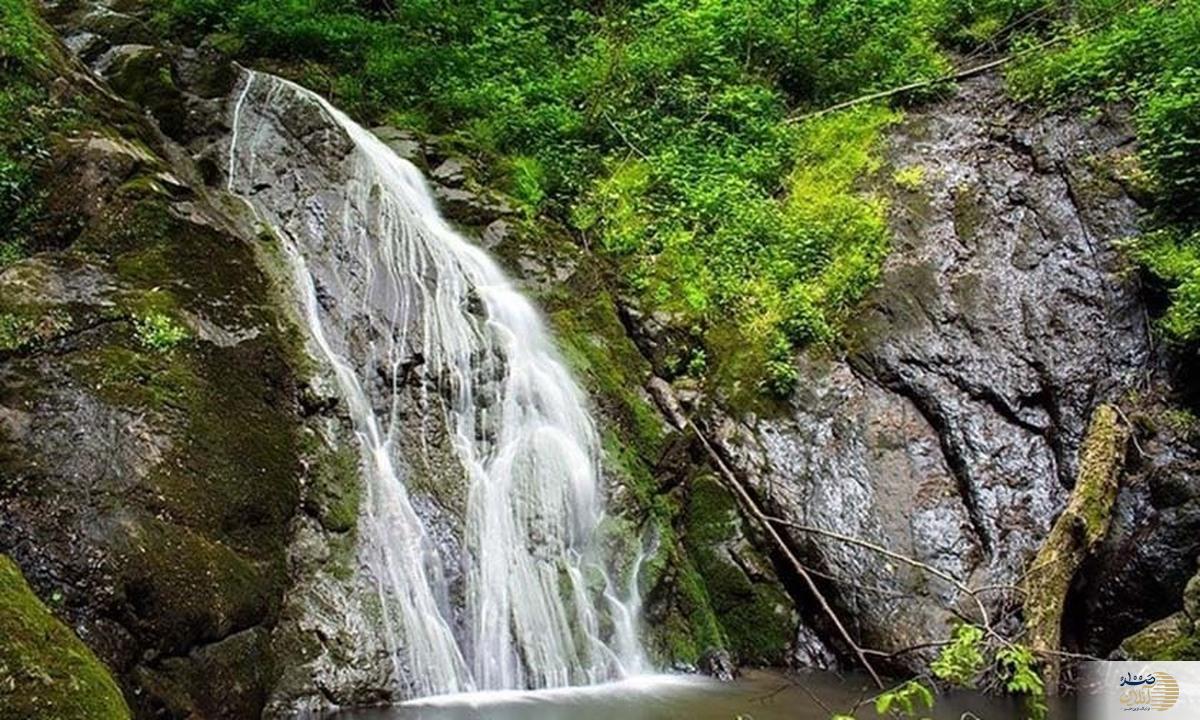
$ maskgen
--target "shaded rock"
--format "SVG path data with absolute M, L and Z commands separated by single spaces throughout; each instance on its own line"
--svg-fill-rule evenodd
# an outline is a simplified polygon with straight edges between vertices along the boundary
M 832 670 L 837 668 L 837 658 L 808 625 L 801 624 L 798 629 L 793 651 L 789 661 L 789 666 L 801 668 L 810 668 L 822 670 Z
M 450 187 L 461 187 L 467 179 L 469 172 L 474 173 L 468 162 L 462 158 L 452 157 L 445 160 L 432 170 L 430 175 L 433 182 Z
M 175 82 L 173 65 L 167 53 L 155 47 L 135 44 L 126 44 L 113 47 L 95 62 L 95 70 L 104 77 L 118 94 L 136 103 L 152 115 L 166 134 L 173 137 L 181 137 L 185 126 L 184 96 Z
M 413 132 L 385 125 L 372 128 L 372 132 L 394 152 L 400 157 L 411 162 L 424 172 L 428 170 L 424 146 L 421 139 Z
M 502 219 L 498 219 L 487 225 L 481 236 L 481 242 L 484 247 L 490 250 L 495 248 L 503 243 L 511 234 L 513 230 L 512 225 L 509 221 Z
M 1125 639 L 1113 654 L 1114 659 L 1129 660 L 1146 660 L 1191 661 L 1200 660 L 1200 634 L 1192 620 L 1183 613 L 1179 612 L 1151 624 L 1132 636 Z
M 1187 585 L 1196 573 L 1196 561 L 1200 553 L 1200 456 L 1191 444 L 1180 439 L 1164 427 L 1150 436 L 1142 435 L 1132 450 L 1113 513 L 1112 527 L 1103 545 L 1086 566 L 1067 619 L 1074 644 L 1090 654 L 1107 654 L 1134 629 L 1181 610 Z
M 117 674 L 140 715 L 257 716 L 276 671 L 266 639 L 277 620 L 288 580 L 285 551 L 302 481 L 299 446 L 302 421 L 295 399 L 298 355 L 255 251 L 256 237 L 187 180 L 196 176 L 183 151 L 95 83 L 59 66 L 57 98 L 81 103 L 90 113 L 52 146 L 54 173 L 42 178 L 49 211 L 32 242 L 39 253 L 0 270 L 0 312 L 35 330 L 0 351 L 0 549 L 19 563 L 31 585 Z M 133 96 L 151 90 L 144 83 L 172 84 L 169 58 L 153 48 L 123 44 L 106 56 L 103 67 Z M 135 329 L 150 311 L 166 314 L 187 333 L 170 347 L 150 346 Z M 142 97 L 151 106 L 161 97 L 152 93 Z M 182 97 L 172 92 L 161 109 Z M 86 717 L 119 716 L 104 710 Z
M 1200 573 L 1197 573 L 1189 582 L 1184 591 L 1184 611 L 1187 616 L 1195 622 L 1200 622 Z
M 497 194 L 488 192 L 475 192 L 467 189 L 434 185 L 433 190 L 441 211 L 447 219 L 464 226 L 485 226 L 500 218 L 514 213 L 512 206 L 502 197 Z

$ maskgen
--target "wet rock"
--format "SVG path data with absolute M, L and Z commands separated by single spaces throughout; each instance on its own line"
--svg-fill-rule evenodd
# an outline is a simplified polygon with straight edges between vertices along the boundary
M 1197 573 L 1189 582 L 1184 591 L 1184 613 L 1195 622 L 1200 623 L 1200 573 Z
M 447 219 L 464 226 L 485 226 L 503 217 L 514 213 L 512 206 L 500 195 L 488 192 L 475 192 L 467 189 L 434 185 L 433 190 L 440 209 Z
M 995 78 L 968 81 L 954 100 L 915 112 L 891 138 L 891 163 L 925 168 L 920 197 L 897 202 L 891 214 L 896 246 L 884 266 L 880 288 L 868 303 L 847 361 L 800 359 L 800 384 L 785 415 L 744 424 L 728 418 L 713 423 L 710 431 L 772 513 L 804 525 L 835 529 L 925 562 L 963 581 L 982 585 L 1012 582 L 1036 550 L 1065 501 L 1085 424 L 1095 402 L 1119 397 L 1149 360 L 1150 348 L 1137 288 L 1122 277 L 1115 241 L 1136 231 L 1136 204 L 1091 170 L 1091 159 L 1122 147 L 1130 134 L 1119 120 L 1074 121 L 1021 115 L 1004 97 Z M 852 616 L 863 644 L 890 651 L 946 636 L 954 610 L 966 609 L 952 586 L 868 550 L 808 533 L 790 533 L 807 562 L 834 576 L 832 594 L 845 616 Z M 913 669 L 924 661 L 910 654 Z
M 82 30 L 104 38 L 109 45 L 150 45 L 156 43 L 158 39 L 155 34 L 142 19 L 133 15 L 114 11 L 103 5 L 97 4 L 84 15 L 77 25 Z
M 1196 573 L 1196 562 L 1200 552 L 1200 456 L 1194 447 L 1163 428 L 1151 436 L 1143 435 L 1129 453 L 1131 465 L 1123 479 L 1113 513 L 1112 526 L 1104 544 L 1085 568 L 1070 617 L 1076 641 L 1085 652 L 1105 655 L 1135 629 L 1180 610 L 1187 585 Z
M 372 132 L 394 152 L 400 157 L 411 162 L 424 172 L 428 170 L 423 142 L 416 133 L 385 125 L 372 128 Z
M 669 419 L 676 428 L 681 430 L 687 427 L 687 419 L 678 400 L 675 396 L 670 384 L 656 376 L 650 379 L 646 388 L 649 393 L 665 416 Z
M 502 219 L 498 219 L 487 225 L 481 236 L 481 241 L 484 247 L 488 249 L 494 249 L 505 241 L 510 236 L 513 231 L 512 225 L 509 221 Z
M 279 614 L 287 579 L 285 557 L 290 519 L 299 504 L 301 423 L 296 395 L 296 356 L 251 245 L 258 240 L 187 183 L 196 174 L 181 149 L 165 140 L 153 125 L 67 66 L 60 69 L 57 97 L 86 99 L 91 130 L 68 131 L 52 148 L 54 172 L 45 178 L 49 213 L 33 241 L 39 253 L 0 270 L 0 312 L 18 314 L 37 331 L 0 354 L 0 550 L 13 556 L 40 597 L 53 599 L 55 610 L 116 673 L 143 716 L 185 707 L 208 717 L 222 716 L 215 704 L 226 699 L 239 715 L 256 716 L 275 671 L 266 642 Z M 105 57 L 104 68 L 133 95 L 146 88 L 137 66 L 170 80 L 169 58 L 152 48 L 125 44 Z M 169 349 L 149 347 L 134 330 L 150 299 L 170 310 L 171 319 L 187 328 L 187 336 Z
M 722 682 L 730 682 L 737 677 L 737 668 L 728 651 L 716 649 L 709 649 L 701 656 L 698 666 L 700 672 Z
M 182 48 L 177 55 L 176 68 L 179 85 L 200 98 L 223 98 L 233 91 L 240 75 L 233 63 L 220 52 L 208 45 L 197 48 Z
M 823 670 L 833 670 L 837 668 L 837 659 L 833 652 L 821 640 L 813 629 L 807 625 L 801 624 L 798 628 L 790 661 L 791 667 L 808 668 Z
M 152 115 L 166 134 L 173 137 L 181 137 L 185 126 L 184 95 L 176 84 L 173 67 L 170 57 L 166 52 L 155 47 L 137 44 L 124 44 L 113 47 L 97 60 L 95 66 L 96 71 L 104 77 L 118 94 L 139 105 Z
M 430 172 L 432 181 L 449 187 L 460 187 L 465 183 L 469 172 L 473 174 L 473 170 L 465 159 L 452 157 L 445 160 Z
M 1124 660 L 1144 660 L 1194 661 L 1200 659 L 1200 634 L 1192 620 L 1183 613 L 1179 612 L 1151 624 L 1132 636 L 1125 639 L 1113 654 L 1113 659 Z

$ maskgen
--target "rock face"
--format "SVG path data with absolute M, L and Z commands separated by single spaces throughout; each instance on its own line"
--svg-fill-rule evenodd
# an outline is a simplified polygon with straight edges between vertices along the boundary
M 320 523 L 328 538 L 349 536 L 354 526 L 337 521 L 339 503 L 354 492 L 355 476 L 334 470 L 333 434 L 316 431 L 337 419 L 330 405 L 305 405 L 307 361 L 273 279 L 271 254 L 235 210 L 205 188 L 188 155 L 134 110 L 53 52 L 56 103 L 83 118 L 52 138 L 51 166 L 42 179 L 47 205 L 30 246 L 39 252 L 0 269 L 0 551 L 12 556 L 32 586 L 114 672 L 136 717 L 257 717 L 280 676 L 276 632 L 289 618 L 285 594 L 293 577 L 299 526 Z
M 1200 455 L 1197 451 L 1194 422 L 1156 403 L 1144 403 L 1148 407 L 1136 407 L 1128 414 L 1138 429 L 1136 444 L 1130 448 L 1128 466 L 1113 515 L 1113 526 L 1101 550 L 1083 572 L 1073 606 L 1068 609 L 1069 631 L 1080 648 L 1091 654 L 1105 655 L 1137 629 L 1179 611 L 1181 596 L 1190 604 L 1190 618 L 1198 618 L 1195 602 L 1200 583 L 1193 579 L 1200 556 Z
M 895 247 L 845 360 L 802 359 L 801 383 L 784 416 L 743 423 L 717 418 L 715 436 L 771 512 L 802 525 L 837 530 L 915 558 L 976 587 L 1010 583 L 1020 575 L 1063 505 L 1074 480 L 1080 437 L 1095 404 L 1121 397 L 1148 365 L 1152 348 L 1137 285 L 1122 277 L 1115 242 L 1135 231 L 1136 206 L 1104 168 L 1129 150 L 1130 132 L 1110 116 L 1087 122 L 1023 115 L 1005 99 L 995 79 L 970 80 L 952 101 L 913 114 L 891 138 L 891 167 L 919 168 L 920 188 L 890 189 Z M 947 635 L 951 609 L 967 609 L 953 587 L 866 548 L 795 530 L 790 539 L 814 565 L 835 578 L 829 586 L 845 616 L 852 617 L 863 645 L 892 651 Z

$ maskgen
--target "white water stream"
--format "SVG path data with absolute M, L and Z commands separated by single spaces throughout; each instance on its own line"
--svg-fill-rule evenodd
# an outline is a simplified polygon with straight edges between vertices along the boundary
M 596 544 L 604 504 L 599 482 L 599 443 L 584 397 L 560 359 L 537 311 L 484 251 L 464 239 L 443 220 L 420 171 L 319 96 L 272 75 L 249 72 L 245 76 L 234 116 L 227 183 L 280 238 L 287 254 L 312 341 L 333 371 L 360 443 L 366 493 L 359 528 L 363 562 L 377 585 L 383 623 L 398 682 L 417 695 L 496 689 L 539 688 L 601 682 L 640 672 L 644 663 L 637 630 L 636 564 L 631 588 L 614 586 Z M 437 541 L 412 487 L 413 447 L 404 441 L 405 428 L 436 425 L 447 436 L 458 465 L 454 476 L 430 481 L 466 484 L 460 547 Z M 423 379 L 420 419 L 400 400 L 414 367 Z M 447 576 L 461 577 L 460 590 L 454 590 Z

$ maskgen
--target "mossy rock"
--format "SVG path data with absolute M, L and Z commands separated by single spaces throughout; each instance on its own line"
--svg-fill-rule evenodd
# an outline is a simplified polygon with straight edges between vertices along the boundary
M 185 118 L 183 96 L 176 83 L 170 58 L 161 50 L 145 46 L 127 45 L 117 49 L 117 55 L 106 73 L 109 83 L 117 93 L 151 112 L 168 135 L 176 136 L 182 131 Z
M 189 529 L 153 518 L 121 520 L 120 538 L 114 539 L 117 566 L 125 597 L 135 617 L 131 623 L 144 638 L 145 643 L 164 653 L 179 653 L 195 646 L 213 642 L 240 630 L 268 621 L 275 611 L 283 580 L 282 570 L 267 563 L 256 563 L 223 544 L 209 539 Z
M 1186 587 L 1184 593 L 1184 611 L 1190 619 L 1197 623 L 1200 623 L 1200 573 L 1197 573 L 1189 582 Z
M 783 664 L 797 628 L 791 601 L 777 581 L 755 581 L 733 557 L 732 553 L 751 553 L 755 564 L 765 565 L 746 541 L 738 542 L 741 520 L 734 497 L 715 478 L 705 475 L 692 480 L 688 501 L 684 544 L 694 561 L 714 612 L 728 641 L 727 646 L 742 663 L 763 664 Z M 765 574 L 762 580 L 774 579 Z
M 1194 623 L 1184 613 L 1180 612 L 1151 624 L 1122 642 L 1118 653 L 1131 660 L 1140 660 L 1183 661 L 1200 660 L 1200 636 Z
M 0 554 L 0 720 L 120 720 L 130 717 L 130 711 L 117 685 L 108 670 L 69 628 L 53 616 L 32 592 L 16 564 L 6 556 Z

